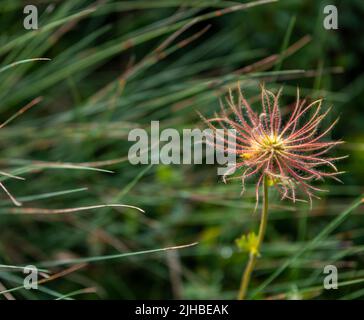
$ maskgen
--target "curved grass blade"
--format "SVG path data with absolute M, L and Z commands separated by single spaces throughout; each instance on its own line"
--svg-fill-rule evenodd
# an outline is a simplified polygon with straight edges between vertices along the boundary
M 171 250 L 175 250 L 182 249 L 194 246 L 198 244 L 198 242 L 194 242 L 189 244 L 177 246 L 148 250 L 133 252 L 124 253 L 120 254 L 109 255 L 90 257 L 74 259 L 69 259 L 54 261 L 49 261 L 38 263 L 37 265 L 45 267 L 52 267 L 56 266 L 65 265 L 85 263 L 91 263 L 104 261 L 117 259 L 134 256 L 148 254 L 163 252 Z

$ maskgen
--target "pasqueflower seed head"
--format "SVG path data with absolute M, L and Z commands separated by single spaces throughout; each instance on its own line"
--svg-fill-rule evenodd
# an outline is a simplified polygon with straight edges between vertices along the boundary
M 243 191 L 246 178 L 256 176 L 256 197 L 258 203 L 259 195 L 259 188 L 265 176 L 270 185 L 278 189 L 283 199 L 287 198 L 297 202 L 297 188 L 304 192 L 311 203 L 316 191 L 324 191 L 312 185 L 313 180 L 322 180 L 327 177 L 339 180 L 336 176 L 340 173 L 333 162 L 344 157 L 328 157 L 326 152 L 343 141 L 327 141 L 323 139 L 332 129 L 339 119 L 336 120 L 324 130 L 319 131 L 319 126 L 332 109 L 322 112 L 322 99 L 307 103 L 306 99 L 301 100 L 298 88 L 295 105 L 286 122 L 283 122 L 279 101 L 282 89 L 275 94 L 261 86 L 261 102 L 262 110 L 260 114 L 255 111 L 244 97 L 238 84 L 238 97 L 236 103 L 231 90 L 226 100 L 227 108 L 221 101 L 221 112 L 212 118 L 203 120 L 215 131 L 219 129 L 235 129 L 236 137 L 234 145 L 227 139 L 223 139 L 223 148 L 225 152 L 235 151 L 238 160 L 231 170 L 238 171 L 243 184 Z M 224 177 L 224 182 L 227 175 L 232 172 L 227 171 Z M 214 143 L 216 149 L 222 146 Z

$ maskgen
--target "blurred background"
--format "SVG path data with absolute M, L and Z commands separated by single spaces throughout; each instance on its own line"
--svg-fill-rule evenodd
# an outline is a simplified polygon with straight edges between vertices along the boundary
M 41 102 L 1 129 L 1 170 L 26 178 L 25 182 L 1 175 L 0 180 L 23 205 L 17 210 L 3 191 L 0 196 L 0 299 L 175 299 L 235 299 L 247 258 L 235 245 L 235 239 L 258 227 L 259 215 L 254 213 L 254 181 L 249 181 L 245 195 L 240 197 L 241 186 L 238 181 L 224 184 L 216 174 L 216 167 L 211 165 L 131 165 L 127 158 L 129 146 L 128 133 L 133 128 L 149 129 L 151 120 L 159 120 L 161 128 L 194 128 L 203 126 L 196 110 L 208 116 L 219 108 L 218 101 L 238 81 L 255 108 L 259 108 L 259 84 L 263 82 L 274 92 L 284 85 L 281 106 L 294 103 L 297 85 L 309 99 L 325 98 L 324 108 L 334 107 L 324 126 L 338 116 L 342 119 L 333 131 L 332 138 L 347 141 L 332 154 L 350 156 L 339 164 L 344 184 L 328 181 L 319 185 L 328 189 L 312 206 L 282 201 L 273 193 L 268 229 L 262 253 L 252 279 L 248 297 L 256 299 L 361 299 L 364 295 L 364 211 L 360 205 L 364 180 L 364 116 L 363 112 L 364 82 L 362 59 L 364 52 L 363 26 L 364 4 L 363 0 L 329 1 L 282 0 L 278 1 L 193 1 L 184 0 L 124 1 L 95 0 L 31 1 L 38 8 L 39 30 L 25 30 L 23 26 L 25 1 L 2 0 L 0 6 L 0 118 L 3 122 L 36 97 L 44 97 Z M 24 290 L 22 265 L 44 266 L 46 272 L 60 275 L 47 280 L 36 290 Z M 324 266 L 333 264 L 339 269 L 339 290 L 323 290 Z M 67 213 L 52 210 L 117 203 L 133 205 L 146 210 L 144 215 L 133 209 L 108 207 Z M 338 30 L 326 30 L 323 26 L 324 6 L 335 4 L 338 10 Z M 197 242 L 197 245 L 185 249 L 152 252 L 147 251 Z M 54 262 L 65 259 L 78 259 L 66 264 Z M 49 57 L 50 61 L 26 60 Z

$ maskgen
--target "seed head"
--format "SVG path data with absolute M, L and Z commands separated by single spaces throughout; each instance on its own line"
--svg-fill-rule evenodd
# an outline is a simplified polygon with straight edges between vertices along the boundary
M 295 202 L 299 200 L 296 195 L 297 188 L 306 194 L 311 204 L 316 191 L 324 191 L 312 185 L 313 180 L 323 180 L 326 176 L 338 180 L 337 175 L 341 173 L 337 169 L 333 162 L 345 157 L 326 157 L 327 151 L 343 141 L 323 141 L 322 139 L 332 130 L 338 119 L 323 131 L 319 132 L 319 127 L 325 117 L 329 114 L 331 109 L 322 112 L 322 99 L 307 104 L 306 99 L 301 100 L 298 88 L 296 101 L 287 121 L 283 124 L 279 101 L 282 89 L 275 94 L 261 86 L 261 100 L 262 110 L 260 114 L 254 111 L 243 95 L 238 84 L 238 102 L 235 103 L 231 89 L 226 99 L 227 109 L 221 101 L 221 113 L 210 119 L 203 119 L 213 131 L 219 128 L 226 129 L 236 129 L 236 141 L 234 146 L 228 139 L 223 139 L 223 146 L 214 142 L 214 146 L 228 152 L 235 151 L 238 160 L 235 166 L 226 172 L 224 178 L 234 170 L 238 169 L 239 177 L 242 181 L 244 191 L 245 179 L 257 175 L 256 190 L 257 204 L 259 197 L 259 188 L 266 176 L 268 180 L 268 184 L 277 188 L 281 194 L 282 199 L 287 198 Z M 324 171 L 324 167 L 329 168 L 329 171 Z

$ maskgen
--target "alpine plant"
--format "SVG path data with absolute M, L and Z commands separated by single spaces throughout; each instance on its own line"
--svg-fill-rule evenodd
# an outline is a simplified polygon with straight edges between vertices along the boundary
M 281 88 L 276 95 L 262 86 L 260 95 L 261 105 L 261 113 L 255 112 L 243 95 L 238 84 L 238 97 L 236 102 L 230 89 L 225 106 L 220 100 L 221 112 L 210 119 L 202 118 L 215 133 L 217 129 L 234 129 L 236 133 L 236 140 L 233 144 L 224 137 L 220 143 L 213 142 L 214 146 L 228 152 L 235 152 L 237 161 L 234 167 L 225 172 L 224 179 L 232 172 L 238 171 L 242 183 L 244 192 L 245 179 L 256 176 L 256 193 L 257 205 L 259 198 L 259 190 L 266 176 L 270 185 L 274 185 L 280 193 L 282 199 L 289 199 L 294 202 L 299 200 L 306 201 L 297 197 L 297 188 L 301 190 L 307 197 L 311 205 L 313 197 L 319 198 L 315 193 L 319 191 L 326 191 L 312 185 L 313 180 L 322 180 L 327 177 L 341 181 L 336 176 L 340 174 L 334 162 L 344 157 L 330 157 L 326 155 L 330 149 L 343 141 L 323 141 L 324 137 L 331 131 L 338 119 L 321 132 L 319 130 L 320 125 L 330 112 L 331 108 L 322 113 L 322 99 L 307 103 L 307 99 L 300 99 L 299 89 L 294 107 L 289 112 L 287 121 L 283 122 L 279 101 L 282 90 Z

